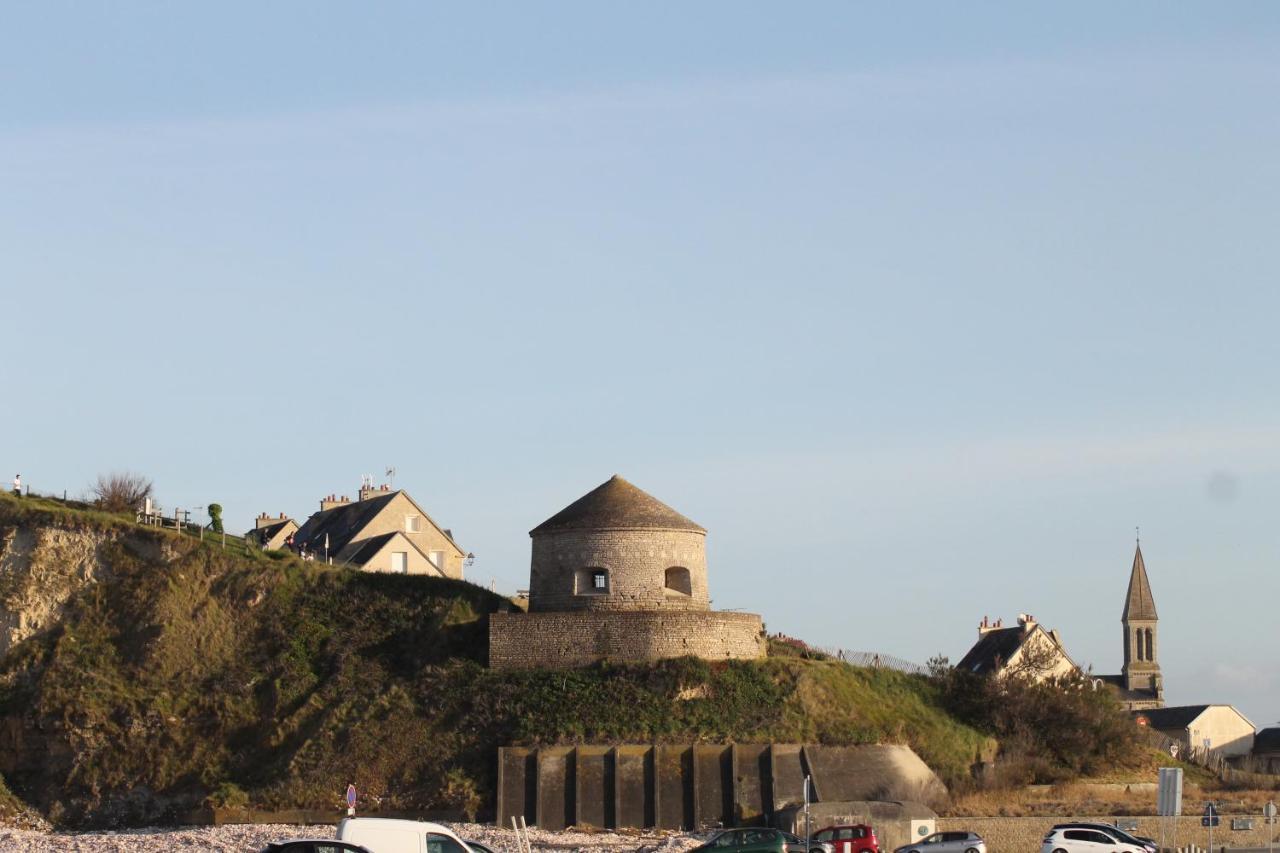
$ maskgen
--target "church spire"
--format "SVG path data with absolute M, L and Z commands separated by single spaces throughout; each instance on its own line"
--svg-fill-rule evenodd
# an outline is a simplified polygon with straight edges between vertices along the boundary
M 1141 550 L 1138 543 L 1135 553 L 1122 620 L 1126 622 L 1133 620 L 1157 620 L 1157 615 L 1155 605 Z

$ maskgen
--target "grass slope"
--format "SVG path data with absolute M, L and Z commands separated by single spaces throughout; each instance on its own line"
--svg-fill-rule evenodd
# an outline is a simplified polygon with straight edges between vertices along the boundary
M 15 648 L 0 665 L 0 768 L 14 792 L 59 823 L 123 825 L 153 822 L 207 802 L 275 807 L 333 807 L 350 779 L 383 808 L 484 810 L 494 802 L 497 746 L 510 743 L 639 742 L 737 742 L 908 743 L 948 781 L 963 777 L 989 739 L 947 717 L 928 678 L 793 657 L 714 664 L 687 658 L 640 666 L 601 665 L 574 671 L 493 672 L 485 668 L 488 614 L 511 604 L 468 582 L 359 573 L 285 559 L 244 559 L 175 535 L 128 526 L 128 535 L 102 545 L 112 576 L 80 592 L 60 626 Z M 57 512 L 0 502 L 0 524 L 122 528 L 118 519 L 58 508 Z M 166 565 L 149 561 L 145 540 L 163 537 L 174 559 Z

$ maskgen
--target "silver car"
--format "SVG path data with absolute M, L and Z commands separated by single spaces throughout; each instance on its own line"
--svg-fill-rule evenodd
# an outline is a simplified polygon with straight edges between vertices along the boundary
M 936 832 L 916 842 L 896 848 L 894 853 L 986 853 L 985 841 L 975 833 L 964 831 Z

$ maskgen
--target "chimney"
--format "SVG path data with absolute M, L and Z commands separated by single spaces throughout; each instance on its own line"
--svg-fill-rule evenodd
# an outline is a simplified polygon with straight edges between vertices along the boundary
M 334 493 L 321 500 L 321 510 L 322 512 L 330 509 L 346 505 L 350 503 L 349 497 L 345 496 L 337 497 Z
M 1036 621 L 1032 615 L 1025 613 L 1020 613 L 1018 616 L 1018 625 L 1028 632 L 1035 627 Z
M 274 524 L 276 520 L 270 517 L 267 513 L 263 512 L 255 519 L 255 531 Z
M 358 500 L 362 501 L 390 492 L 389 486 L 384 484 L 378 488 L 370 484 L 368 485 L 362 485 L 359 492 Z
M 984 616 L 983 620 L 978 627 L 978 632 L 980 637 L 991 631 L 998 630 L 1001 626 L 1001 621 L 991 622 L 988 616 Z

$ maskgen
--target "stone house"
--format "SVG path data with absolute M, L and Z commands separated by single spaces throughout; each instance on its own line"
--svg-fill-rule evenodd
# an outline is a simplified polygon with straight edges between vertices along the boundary
M 1121 674 L 1095 676 L 1095 682 L 1112 690 L 1123 708 L 1132 711 L 1160 708 L 1164 706 L 1162 677 L 1158 660 L 1158 619 L 1152 591 L 1139 543 L 1137 544 L 1121 619 L 1123 628 L 1123 664 Z
M 1149 709 L 1135 712 L 1133 717 L 1141 725 L 1145 725 L 1190 748 L 1209 750 L 1227 757 L 1246 756 L 1254 753 L 1255 727 L 1242 713 L 1230 705 L 1191 705 Z
M 1056 630 L 1048 631 L 1029 614 L 1019 614 L 1017 627 L 1003 627 L 1002 620 L 991 622 L 985 617 L 978 627 L 979 639 L 955 667 L 960 670 L 997 677 L 1019 677 L 1028 678 L 1038 682 L 1080 671 L 1067 653 Z
M 360 489 L 357 500 L 330 495 L 321 501 L 319 511 L 308 518 L 293 536 L 295 548 L 333 563 L 367 571 L 433 575 L 461 579 L 468 556 L 455 541 L 450 530 L 441 527 L 403 490 L 366 486 Z
M 255 546 L 267 550 L 277 550 L 285 548 L 290 536 L 296 533 L 299 527 L 293 519 L 286 517 L 284 513 L 280 513 L 279 517 L 273 517 L 264 512 L 255 519 L 255 529 L 245 534 L 246 541 Z
M 497 668 L 582 666 L 599 660 L 646 661 L 689 655 L 715 660 L 762 657 L 765 653 L 763 626 L 759 614 L 710 611 L 705 552 L 705 529 L 617 475 L 529 531 L 532 542 L 528 613 L 495 613 L 490 616 L 490 666 Z

